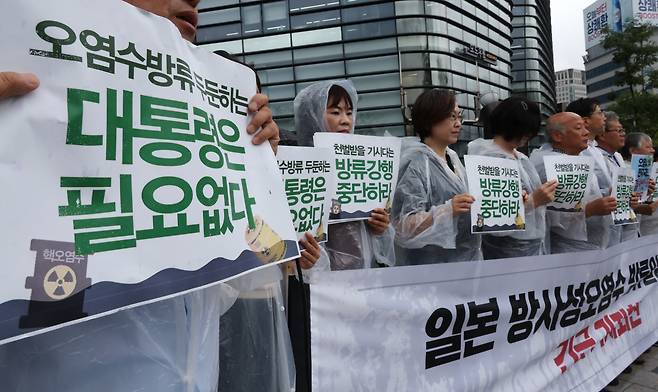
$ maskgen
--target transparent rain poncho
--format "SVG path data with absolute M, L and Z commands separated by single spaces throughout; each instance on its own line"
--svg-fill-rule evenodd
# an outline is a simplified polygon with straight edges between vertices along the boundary
M 510 159 L 518 162 L 522 189 L 530 196 L 524 204 L 526 228 L 522 231 L 507 233 L 500 233 L 484 234 L 482 238 L 482 251 L 485 259 L 494 259 L 540 255 L 546 253 L 544 244 L 546 233 L 546 206 L 535 207 L 531 194 L 541 186 L 542 182 L 535 167 L 524 153 L 516 151 L 512 154 L 506 152 L 492 140 L 477 139 L 468 144 L 468 154 Z
M 140 391 L 213 391 L 217 389 L 219 359 L 218 355 L 220 315 L 234 303 L 238 293 L 228 285 L 221 284 L 216 286 L 174 298 L 122 311 L 106 316 L 0 346 L 0 377 L 4 390 L 18 392 L 49 391 L 85 392 Z
M 259 390 L 283 391 L 294 389 L 294 368 L 280 290 L 281 273 L 279 267 L 270 267 L 227 282 L 173 298 L 129 309 L 0 346 L 0 377 L 3 391 L 22 392 L 48 391 L 85 392 L 143 391 L 190 392 L 224 391 L 231 392 L 256 390 L 234 386 L 247 374 L 259 383 Z
M 399 265 L 411 265 L 480 260 L 480 236 L 471 234 L 470 215 L 467 213 L 454 217 L 451 200 L 455 195 L 467 193 L 465 170 L 456 153 L 448 147 L 446 151 L 455 169 L 455 173 L 450 169 L 446 161 L 442 159 L 430 148 L 415 137 L 403 138 L 399 178 L 393 202 L 392 219 L 396 234 L 396 250 L 398 254 L 397 261 Z
M 287 306 L 283 291 L 284 275 L 280 266 L 271 266 L 228 281 L 227 284 L 240 293 L 235 302 L 220 318 L 219 355 L 219 392 L 286 391 L 293 391 L 295 387 L 295 370 L 286 314 Z
M 639 234 L 642 236 L 646 236 L 654 234 L 658 234 L 658 211 L 650 215 L 637 215 L 640 223 Z
M 581 151 L 581 155 L 589 157 L 594 161 L 594 170 L 601 193 L 601 195 L 606 196 L 612 195 L 612 184 L 614 171 L 619 167 L 625 167 L 625 163 L 621 155 L 616 151 L 612 156 L 598 147 L 596 140 L 589 143 L 587 150 Z M 630 225 L 617 226 L 613 225 L 609 228 L 608 247 L 609 247 L 630 239 L 637 238 L 638 224 L 628 224 Z M 616 165 L 613 160 L 617 162 Z
M 371 267 L 375 262 L 391 266 L 395 264 L 395 254 L 393 245 L 394 231 L 391 226 L 381 235 L 373 235 L 366 225 L 365 220 L 345 223 L 330 224 L 328 231 L 328 241 L 323 245 L 325 250 L 317 264 L 324 265 L 323 257 L 328 257 L 332 270 L 358 269 Z M 294 100 L 295 128 L 300 146 L 313 146 L 313 135 L 317 132 L 329 132 L 324 118 L 328 100 L 329 89 L 334 85 L 344 88 L 350 96 L 353 106 L 353 121 L 356 122 L 357 96 L 356 90 L 352 82 L 347 80 L 325 81 L 312 84 L 301 91 Z
M 602 249 L 607 246 L 612 219 L 610 215 L 586 217 L 585 208 L 580 212 L 565 212 L 546 210 L 547 238 L 547 249 L 553 254 Z M 565 155 L 561 152 L 557 151 L 549 144 L 544 144 L 541 148 L 533 151 L 529 160 L 534 164 L 542 182 L 546 182 L 546 174 L 543 157 L 547 155 Z M 583 201 L 584 206 L 591 201 L 602 197 L 596 175 L 591 175 Z

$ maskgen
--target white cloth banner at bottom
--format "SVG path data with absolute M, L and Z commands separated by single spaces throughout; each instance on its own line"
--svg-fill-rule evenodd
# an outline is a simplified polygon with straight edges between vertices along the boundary
M 477 262 L 470 262 L 322 273 L 311 287 L 311 321 L 312 383 L 314 392 L 355 391 L 561 391 L 597 391 L 604 387 L 637 357 L 658 340 L 658 236 L 648 236 L 601 251 Z

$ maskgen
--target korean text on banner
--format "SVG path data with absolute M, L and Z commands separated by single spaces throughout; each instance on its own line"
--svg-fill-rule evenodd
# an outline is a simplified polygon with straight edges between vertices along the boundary
M 633 154 L 631 160 L 631 166 L 635 179 L 635 183 L 634 192 L 641 195 L 640 201 L 644 202 L 648 201 L 653 196 L 649 194 L 649 182 L 651 178 L 651 173 L 653 162 L 653 156 L 649 155 L 641 155 Z
M 522 193 L 518 163 L 510 159 L 470 155 L 465 155 L 465 165 L 467 173 L 469 193 L 476 199 L 471 208 L 471 225 L 473 233 L 514 231 L 525 230 L 525 211 L 522 198 Z
M 328 148 L 280 146 L 277 151 L 277 158 L 292 217 L 293 224 L 300 240 L 307 232 L 314 236 L 317 242 L 326 242 L 328 233 L 328 222 L 331 200 L 335 187 L 335 160 L 333 150 Z
M 255 76 L 251 70 L 184 41 L 173 23 L 119 1 L 94 2 L 93 10 L 81 0 L 61 0 L 56 7 L 45 7 L 41 1 L 3 2 L 5 36 L 0 42 L 0 70 L 30 71 L 39 77 L 42 85 L 29 95 L 0 103 L 0 172 L 0 183 L 4 197 L 0 210 L 9 224 L 2 227 L 1 248 L 5 251 L 2 266 L 6 279 L 0 291 L 0 342 L 5 342 L 79 320 L 198 289 L 269 264 L 298 257 L 299 252 L 276 161 L 269 145 L 254 146 L 246 133 L 248 100 L 256 91 Z M 115 20 L 123 20 L 120 30 Z
M 333 133 L 315 133 L 314 138 L 314 146 L 334 149 L 335 156 L 336 180 L 336 191 L 332 198 L 331 211 L 328 223 L 333 223 L 367 219 L 375 208 L 382 208 L 390 210 L 398 176 L 401 142 L 399 138 L 393 137 L 383 137 Z
M 321 274 L 311 288 L 311 316 L 312 388 L 314 392 L 353 391 L 393 391 L 588 392 L 601 390 L 658 339 L 658 236 L 647 236 L 600 251 L 512 259 L 387 268 L 367 271 L 344 271 Z
M 635 186 L 635 181 L 633 171 L 631 168 L 617 168 L 613 174 L 612 192 L 617 202 L 617 208 L 612 213 L 613 220 L 615 225 L 620 225 L 633 224 L 637 222 L 637 217 L 630 204 L 631 198 L 633 194 Z
M 547 180 L 556 180 L 558 184 L 556 189 L 554 201 L 547 205 L 547 209 L 565 212 L 579 212 L 583 210 L 583 201 L 592 171 L 592 162 L 590 158 L 578 156 L 554 155 L 548 155 L 544 157 Z

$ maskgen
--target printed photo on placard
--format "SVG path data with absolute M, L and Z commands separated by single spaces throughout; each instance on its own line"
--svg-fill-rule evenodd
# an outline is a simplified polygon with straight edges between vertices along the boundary
M 329 224 L 334 223 L 368 219 L 374 209 L 379 208 L 390 210 L 397 181 L 401 142 L 399 138 L 333 133 L 315 133 L 314 138 L 314 146 L 334 149 L 335 156 L 336 182 L 336 189 L 331 201 Z
M 0 161 L 4 162 L 0 185 L 4 193 L 0 209 L 5 221 L 0 239 L 4 257 L 0 263 L 6 277 L 0 295 L 0 344 L 49 329 L 203 288 L 248 272 L 299 257 L 298 245 L 276 159 L 269 143 L 255 146 L 246 131 L 248 100 L 256 94 L 255 73 L 249 68 L 186 42 L 172 22 L 119 1 L 88 2 L 81 0 L 61 0 L 51 7 L 38 0 L 3 2 L 3 28 L 13 36 L 0 40 L 0 70 L 19 70 L 36 74 L 41 82 L 39 88 L 23 97 L 0 101 Z M 118 52 L 102 56 L 101 48 L 118 48 Z
M 617 208 L 612 214 L 614 225 L 624 225 L 637 223 L 637 217 L 630 205 L 631 197 L 634 192 L 635 184 L 634 174 L 632 168 L 617 168 L 613 174 L 613 182 L 612 186 L 613 194 L 617 202 Z
M 652 164 L 651 173 L 651 177 L 656 184 L 658 184 L 658 163 L 654 163 Z M 655 201 L 658 201 L 658 187 L 657 185 L 656 189 L 653 194 L 648 197 L 646 201 L 647 203 L 651 203 Z
M 465 165 L 467 173 L 469 192 L 476 200 L 471 207 L 471 225 L 473 233 L 517 231 L 525 230 L 525 215 L 518 163 L 515 160 L 472 155 L 465 155 Z
M 583 201 L 592 172 L 592 162 L 591 158 L 578 156 L 556 155 L 548 155 L 544 157 L 547 180 L 556 180 L 558 184 L 556 189 L 554 201 L 547 205 L 547 209 L 562 212 L 580 212 L 584 209 Z
M 319 243 L 328 241 L 328 221 L 330 212 L 331 200 L 335 186 L 334 151 L 328 148 L 280 146 L 277 152 L 277 158 L 294 226 L 299 240 L 307 233 L 311 233 Z
M 646 202 L 653 197 L 649 193 L 649 184 L 651 177 L 651 173 L 653 162 L 653 156 L 649 155 L 641 155 L 633 154 L 631 160 L 631 167 L 633 171 L 635 179 L 635 185 L 634 192 L 640 194 L 640 202 Z

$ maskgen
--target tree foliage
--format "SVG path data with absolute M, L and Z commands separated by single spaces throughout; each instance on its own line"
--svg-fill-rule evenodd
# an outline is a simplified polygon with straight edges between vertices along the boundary
M 615 102 L 607 108 L 617 113 L 628 132 L 633 131 L 645 132 L 658 141 L 658 95 L 647 92 L 641 92 L 637 93 L 633 96 L 628 92 L 616 97 Z

